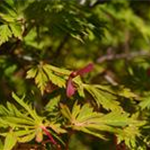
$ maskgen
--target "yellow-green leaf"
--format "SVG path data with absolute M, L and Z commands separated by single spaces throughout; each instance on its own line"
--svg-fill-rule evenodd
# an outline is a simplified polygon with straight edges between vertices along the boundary
M 1 25 L 0 28 L 0 45 L 8 41 L 11 36 L 12 38 L 12 33 L 8 26 L 9 25 Z
M 12 132 L 9 132 L 6 137 L 5 139 L 4 146 L 4 150 L 12 150 L 12 149 L 15 145 L 17 143 L 17 139 L 16 135 Z
M 12 23 L 8 25 L 10 26 L 12 32 L 15 37 L 21 40 L 22 38 L 22 32 L 21 25 L 16 23 Z

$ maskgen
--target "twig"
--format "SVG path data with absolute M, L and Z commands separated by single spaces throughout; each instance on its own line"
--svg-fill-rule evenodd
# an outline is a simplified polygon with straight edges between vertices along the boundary
M 106 61 L 110 61 L 120 59 L 127 59 L 125 58 L 130 59 L 132 59 L 136 57 L 139 57 L 150 56 L 150 51 L 146 51 L 142 50 L 142 51 L 127 53 L 129 54 L 125 53 L 117 54 L 109 54 L 102 56 L 101 57 L 97 59 L 97 63 L 102 63 Z

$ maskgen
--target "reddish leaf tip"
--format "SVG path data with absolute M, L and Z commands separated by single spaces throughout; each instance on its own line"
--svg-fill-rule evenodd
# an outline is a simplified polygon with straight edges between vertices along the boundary
M 75 88 L 73 84 L 72 79 L 70 76 L 67 82 L 67 86 L 66 93 L 67 97 L 70 97 L 75 94 L 76 89 Z
M 83 68 L 82 68 L 79 70 L 78 70 L 77 74 L 82 76 L 83 75 L 87 73 L 92 71 L 94 67 L 94 64 L 93 63 L 89 63 L 88 65 Z
M 41 126 L 42 129 L 48 137 L 53 144 L 56 145 L 57 143 L 54 139 L 51 134 L 47 129 L 45 126 Z

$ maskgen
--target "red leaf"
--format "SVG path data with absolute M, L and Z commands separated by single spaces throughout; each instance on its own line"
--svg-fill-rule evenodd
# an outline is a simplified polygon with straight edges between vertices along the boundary
M 76 89 L 75 88 L 73 84 L 72 78 L 70 76 L 67 82 L 67 88 L 66 93 L 67 97 L 70 97 L 75 94 Z
M 79 70 L 71 72 L 71 73 L 67 82 L 67 86 L 66 93 L 67 97 L 70 97 L 75 94 L 76 88 L 74 87 L 72 79 L 79 75 L 83 75 L 89 72 L 93 69 L 93 64 L 91 63 L 89 64 L 83 68 L 82 68 Z
M 81 76 L 93 70 L 94 65 L 91 63 L 89 64 L 83 68 L 81 68 L 81 69 L 77 71 L 77 75 L 81 75 Z

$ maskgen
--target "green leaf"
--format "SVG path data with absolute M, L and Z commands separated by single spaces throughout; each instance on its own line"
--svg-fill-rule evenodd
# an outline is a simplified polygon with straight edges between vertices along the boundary
M 67 131 L 66 130 L 62 128 L 60 123 L 50 122 L 50 123 L 49 127 L 58 134 L 62 133 L 66 133 Z
M 121 113 L 120 111 L 116 112 L 118 111 L 113 111 L 115 112 L 111 112 L 101 117 L 101 119 L 100 119 L 102 123 L 113 126 L 119 126 L 123 127 L 129 124 L 131 120 L 129 117 L 129 114 L 125 113 Z
M 44 91 L 46 87 L 48 80 L 47 76 L 43 70 L 41 69 L 39 69 L 37 74 L 35 78 L 35 82 L 37 85 L 37 86 L 40 90 L 43 95 L 44 93 Z
M 140 101 L 139 105 L 141 108 L 142 109 L 147 109 L 145 108 L 150 109 L 150 95 L 146 95 L 148 96 L 143 96 L 145 97 L 141 98 L 141 103 Z
M 30 107 L 32 106 L 30 106 L 23 101 L 24 97 L 21 99 L 14 93 L 12 93 L 12 96 L 16 102 L 18 102 L 30 115 L 37 123 L 38 124 L 40 124 L 43 120 L 43 118 L 39 117 L 33 108 Z
M 73 119 L 72 118 L 71 112 L 70 112 L 69 108 L 65 105 L 60 104 L 61 108 L 61 110 L 60 110 L 64 117 L 68 119 L 69 120 Z
M 20 137 L 18 137 L 18 141 L 22 143 L 26 143 L 29 142 L 34 139 L 36 135 L 35 136 L 35 132 L 33 132 L 29 134 L 25 134 L 24 136 Z
M 53 98 L 51 98 L 45 107 L 45 110 L 52 113 L 56 108 L 56 106 L 57 108 L 61 98 L 61 95 L 58 95 Z
M 5 14 L 0 12 L 0 15 L 1 19 L 2 19 L 8 22 L 14 22 L 15 19 L 11 16 L 9 14 Z
M 81 97 L 85 97 L 84 89 L 84 85 L 82 81 L 80 76 L 78 76 L 74 78 L 73 81 L 76 85 L 76 86 L 78 93 Z
M 39 70 L 35 67 L 32 67 L 31 69 L 27 71 L 27 76 L 26 77 L 27 79 L 32 78 L 34 78 L 36 75 L 38 71 Z
M 21 100 L 16 94 L 12 93 L 12 96 L 16 102 L 21 105 L 24 109 L 24 111 L 20 111 L 18 117 L 16 114 L 19 110 L 18 111 L 16 107 L 14 112 L 14 109 L 13 111 L 14 106 L 12 107 L 10 103 L 7 103 L 8 109 L 2 106 L 1 108 L 5 108 L 3 112 L 2 110 L 1 115 L 0 122 L 4 125 L 6 124 L 7 126 L 6 127 L 11 127 L 13 133 L 19 142 L 28 142 L 35 138 L 37 142 L 41 142 L 43 138 L 43 132 L 42 127 L 48 127 L 54 130 L 55 132 L 59 133 L 63 133 L 67 132 L 65 130 L 61 128 L 61 124 L 56 123 L 54 122 L 50 122 L 47 120 L 39 116 L 38 115 L 35 111 L 35 109 L 31 107 L 32 106 L 28 104 L 23 101 L 24 100 L 24 96 Z M 1 136 L 7 136 L 7 131 L 3 133 L 0 133 Z M 22 116 L 23 114 L 26 116 Z M 10 114 L 10 116 L 7 115 Z M 22 115 L 20 115 L 21 113 Z M 6 126 L 2 126 L 4 127 Z M 3 113 L 4 112 L 4 115 Z
M 93 108 L 87 103 L 88 104 L 84 104 L 80 109 L 80 112 L 79 110 L 79 106 L 75 104 L 73 108 L 73 112 L 71 113 L 75 114 L 76 118 L 75 118 L 73 115 L 74 119 L 76 119 L 80 122 L 83 122 L 88 120 L 89 121 L 91 119 L 96 118 L 101 116 L 103 114 L 99 113 L 93 112 Z M 79 112 L 78 113 L 78 114 L 75 113 Z
M 28 112 L 23 112 L 23 113 L 17 109 L 14 105 L 8 102 L 7 103 L 7 108 L 5 108 L 5 107 L 1 105 L 0 108 L 0 115 L 1 119 L 0 120 L 1 124 L 3 124 L 3 126 L 7 126 L 6 127 L 10 125 L 11 126 L 15 127 L 15 126 L 19 127 L 23 126 L 21 127 L 25 126 L 26 128 L 27 126 L 29 127 L 34 125 L 34 122 L 32 118 L 28 117 Z
M 13 37 L 12 36 L 12 34 L 11 30 L 10 30 L 8 25 L 1 25 L 0 28 L 0 45 L 1 45 L 9 40 L 9 38 Z
M 140 128 L 140 123 L 139 125 L 137 124 L 141 122 L 137 122 L 136 124 L 129 124 L 131 125 L 126 127 L 122 130 L 118 130 L 117 136 L 118 138 L 118 143 L 121 143 L 123 140 L 127 146 L 132 149 L 137 149 L 138 145 L 137 140 L 137 138 L 141 138 L 142 136 Z
M 106 140 L 105 136 L 97 130 L 94 130 L 89 127 L 90 128 L 82 128 L 81 126 L 81 131 L 83 131 L 85 133 L 90 134 L 101 139 Z
M 122 111 L 122 109 L 119 105 L 119 103 L 120 102 L 116 101 L 116 96 L 107 91 L 102 90 L 98 87 L 93 85 L 89 85 L 85 84 L 84 86 L 87 91 L 89 92 L 96 102 L 99 107 L 100 107 L 101 104 L 103 107 L 104 108 L 107 110 L 112 110 L 116 111 L 117 110 Z
M 13 131 L 16 136 L 18 137 L 18 141 L 22 143 L 29 142 L 35 137 L 35 131 L 34 130 L 30 130 L 28 128 L 24 129 L 25 130 L 20 129 L 17 131 Z
M 11 116 L 12 117 L 7 116 L 3 116 L 5 117 L 2 117 L 5 121 L 10 122 L 14 121 L 13 122 L 13 124 L 20 125 L 21 126 L 22 125 L 33 126 L 35 124 L 31 118 L 30 120 L 29 116 L 27 119 L 19 117 L 15 117 Z
M 12 32 L 15 37 L 21 40 L 22 38 L 22 32 L 21 25 L 16 23 L 12 23 L 8 25 L 10 26 L 8 27 L 10 27 Z
M 28 69 L 26 78 L 30 79 L 28 78 L 34 78 L 35 80 L 35 84 L 36 82 L 37 86 L 40 90 L 42 94 L 43 94 L 47 84 L 48 80 L 48 78 L 46 74 L 43 70 L 43 65 L 41 64 L 37 66 L 33 66 L 29 71 Z
M 48 82 L 50 81 L 55 85 L 56 85 L 61 88 L 65 88 L 66 84 L 66 81 L 68 76 L 67 76 L 69 71 L 68 71 L 64 69 L 58 68 L 48 64 L 46 64 L 42 62 L 39 62 L 41 63 L 37 66 L 32 67 L 31 69 L 27 71 L 27 75 L 26 78 L 34 78 L 38 88 L 39 88 L 42 94 L 44 94 L 44 91 L 46 87 Z
M 79 114 L 81 107 L 81 106 L 77 104 L 77 100 L 73 106 L 72 111 L 72 116 L 74 116 L 74 118 L 77 118 Z
M 56 70 L 56 67 L 55 70 L 56 71 L 58 71 L 56 72 L 52 72 L 52 68 L 54 71 L 54 67 L 53 69 L 50 65 L 47 64 L 43 66 L 43 68 L 48 77 L 51 82 L 59 87 L 61 87 L 61 88 L 66 86 L 66 80 L 64 79 L 62 74 L 65 72 L 66 73 L 65 71 L 62 71 L 62 69 L 59 70 L 59 69 Z M 60 72 L 61 70 L 62 72 Z
M 1 117 L 0 120 L 0 127 L 7 128 L 9 126 Z
M 56 67 L 48 64 L 45 64 L 45 68 L 48 70 L 50 70 L 54 72 L 58 75 L 68 75 L 66 76 L 70 75 L 71 71 L 61 68 Z
M 45 72 L 46 72 L 48 77 L 51 82 L 61 88 L 66 86 L 66 80 L 65 80 L 57 75 L 56 75 L 50 71 L 49 71 L 44 68 L 43 68 Z
M 4 146 L 0 138 L 0 150 L 1 150 L 5 149 L 3 148 Z
M 14 116 L 19 117 L 25 119 L 27 119 L 28 118 L 24 112 L 24 114 L 20 113 L 22 112 L 18 110 L 15 105 L 9 102 L 7 102 L 7 114 L 6 115 L 10 116 Z M 5 109 L 6 109 L 6 108 L 5 107 Z M 3 114 L 4 114 L 4 113 L 3 112 Z
M 16 135 L 12 132 L 8 132 L 10 133 L 7 133 L 7 135 L 5 139 L 4 146 L 3 150 L 12 150 L 12 149 L 15 145 L 17 143 L 17 139 Z
M 122 97 L 129 98 L 137 98 L 138 96 L 134 93 L 131 91 L 131 89 L 123 87 L 120 87 L 122 88 L 118 89 L 117 94 Z
M 117 133 L 117 128 L 119 129 L 128 125 L 132 122 L 133 122 L 133 119 L 129 118 L 129 114 L 118 111 L 111 112 L 107 114 L 103 114 L 98 112 L 95 112 L 92 107 L 88 104 L 84 104 L 81 108 L 81 105 L 77 104 L 77 102 L 76 101 L 72 109 L 72 113 L 66 105 L 61 105 L 61 111 L 63 116 L 68 120 L 67 123 L 69 127 L 72 127 L 72 129 L 88 133 L 93 135 L 104 139 L 104 132 L 110 132 Z

